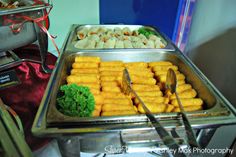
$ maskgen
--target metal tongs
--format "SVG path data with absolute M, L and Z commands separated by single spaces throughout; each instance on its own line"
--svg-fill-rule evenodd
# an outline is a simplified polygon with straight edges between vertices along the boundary
M 171 93 L 175 93 L 177 101 L 179 105 L 180 111 L 180 113 L 182 117 L 185 128 L 186 134 L 187 134 L 188 142 L 191 148 L 198 147 L 199 149 L 199 146 L 196 140 L 196 138 L 192 128 L 185 112 L 182 104 L 179 97 L 176 89 L 177 85 L 177 81 L 175 72 L 171 69 L 169 69 L 167 73 L 166 80 L 166 87 Z
M 174 156 L 179 157 L 183 157 L 187 156 L 182 152 L 177 150 L 179 150 L 180 150 L 180 146 L 178 145 L 174 139 L 168 132 L 159 122 L 154 116 L 151 112 L 146 106 L 144 102 L 142 100 L 132 88 L 131 83 L 131 79 L 128 70 L 125 68 L 123 72 L 123 76 L 122 81 L 123 89 L 125 94 L 129 94 L 131 93 L 135 95 L 135 96 L 139 101 L 141 103 L 146 115 L 152 124 L 156 131 L 159 135 L 165 145 L 171 149 L 176 150 L 178 151 L 177 152 Z

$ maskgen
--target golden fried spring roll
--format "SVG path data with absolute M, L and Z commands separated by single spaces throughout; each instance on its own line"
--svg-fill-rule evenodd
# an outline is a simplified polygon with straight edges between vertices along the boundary
M 158 66 L 165 66 L 172 65 L 172 63 L 168 61 L 160 61 L 156 62 L 151 62 L 147 64 L 151 67 Z
M 185 78 L 184 74 L 180 73 L 178 74 L 176 74 L 177 81 L 178 80 L 184 80 Z
M 91 89 L 101 90 L 100 89 L 100 84 L 98 83 L 77 83 L 77 85 L 81 86 L 85 86 L 90 88 Z
M 96 76 L 98 75 L 89 76 L 91 75 L 69 75 L 67 78 L 67 82 L 70 83 L 98 83 L 99 81 L 98 77 Z
M 129 115 L 133 115 L 137 114 L 137 112 L 133 110 L 128 110 L 130 111 L 109 111 L 103 112 L 102 111 L 101 116 L 114 116 Z
M 153 69 L 154 72 L 165 70 L 168 70 L 170 68 L 175 71 L 179 70 L 178 69 L 178 67 L 174 65 L 170 65 L 166 66 L 154 66 Z
M 100 74 L 102 76 L 122 76 L 123 72 L 122 74 L 122 71 L 101 71 Z
M 193 87 L 189 84 L 181 84 L 183 85 L 178 85 L 176 89 L 178 93 L 180 93 L 184 91 L 192 88 Z
M 146 78 L 142 77 L 132 76 L 131 79 L 132 83 L 135 84 L 140 84 L 155 85 L 156 84 L 156 80 L 153 78 Z
M 100 72 L 105 71 L 118 71 L 123 72 L 124 68 L 125 67 L 100 67 L 99 70 Z
M 197 94 L 197 92 L 193 89 L 189 89 L 181 93 L 178 93 L 179 98 L 194 98 Z M 170 98 L 171 100 L 176 99 L 176 98 L 175 94 L 171 95 Z
M 172 112 L 173 111 L 175 107 L 172 105 L 168 104 L 166 108 L 165 112 Z
M 104 61 L 106 62 L 101 62 L 100 65 L 100 67 L 123 67 L 124 65 L 125 64 L 121 61 Z
M 126 111 L 132 110 L 130 111 L 134 110 L 133 105 L 123 105 L 109 104 L 104 104 L 102 107 L 102 112 L 109 111 L 123 111 L 121 110 Z
M 133 84 L 132 87 L 135 91 L 147 91 L 145 92 L 152 91 L 160 91 L 160 87 L 157 85 L 149 85 L 137 84 Z
M 126 69 L 130 72 L 128 73 L 150 73 L 153 71 L 151 69 L 147 68 L 142 68 L 138 67 L 140 68 L 133 67 L 129 67 Z
M 108 104 L 121 105 L 131 105 L 132 103 L 131 99 L 129 99 L 126 97 L 127 98 L 120 99 L 108 98 L 104 99 L 104 104 Z
M 123 78 L 122 77 L 112 76 L 101 76 L 101 81 L 104 82 L 115 81 L 119 81 Z
M 94 110 L 92 113 L 93 118 L 94 117 L 96 117 L 100 116 L 100 110 Z
M 161 113 L 165 111 L 167 105 L 165 104 L 159 104 L 149 103 L 145 103 L 146 107 L 153 113 Z M 138 111 L 141 113 L 145 113 L 144 108 L 143 110 L 142 104 L 138 104 Z
M 203 100 L 199 98 L 181 98 L 180 100 L 182 105 L 185 106 L 199 106 L 203 104 Z M 178 104 L 178 103 L 177 99 L 173 99 L 172 101 L 171 99 L 171 104 L 175 106 L 176 107 L 180 106 Z
M 120 87 L 116 86 L 102 86 L 102 91 L 105 92 L 116 92 L 120 93 L 121 91 Z
M 130 76 L 144 77 L 146 77 L 153 78 L 154 74 L 155 73 L 149 72 L 138 72 L 133 71 L 129 72 Z
M 75 58 L 75 62 L 92 62 L 99 63 L 101 61 L 100 57 L 92 56 L 76 56 Z
M 140 97 L 141 99 L 144 103 L 147 102 L 152 102 L 156 104 L 161 103 L 165 103 L 166 99 L 165 97 Z M 134 104 L 139 104 L 139 101 L 136 97 L 134 101 L 136 103 Z
M 102 110 L 102 104 L 96 104 L 95 106 L 95 110 L 100 111 Z
M 96 105 L 99 105 L 104 103 L 104 100 L 103 95 L 99 94 L 95 94 L 94 97 Z
M 160 70 L 162 71 L 157 71 L 155 72 L 155 76 L 162 75 L 162 74 L 167 75 L 167 71 L 169 70 Z M 181 73 L 178 71 L 174 71 L 176 75 L 179 74 Z
M 143 68 L 147 68 L 148 67 L 148 63 L 144 62 L 127 62 L 129 63 L 125 63 L 125 67 L 134 67 L 139 68 L 139 67 Z
M 163 96 L 162 92 L 161 91 L 155 92 L 138 92 L 140 91 L 136 92 L 139 97 L 159 97 Z
M 95 69 L 72 69 L 71 71 L 71 75 L 76 74 L 98 74 L 98 72 L 99 72 L 97 68 Z
M 103 94 L 104 99 L 110 98 L 117 99 L 124 99 L 128 97 L 129 96 L 124 95 L 124 93 L 115 93 L 101 92 L 102 96 Z
M 166 82 L 166 76 L 168 75 L 162 74 L 157 76 L 156 76 L 160 83 L 161 82 Z M 177 74 L 176 77 L 177 81 L 184 80 L 185 78 L 186 77 L 182 74 Z
M 119 87 L 119 85 L 117 81 L 108 81 L 104 82 L 105 81 L 101 82 L 101 86 L 104 87 Z
M 95 89 L 91 88 L 90 91 L 93 95 L 99 95 L 100 94 L 100 90 Z
M 72 67 L 75 69 L 90 69 L 90 68 L 94 69 L 98 68 L 98 63 L 91 62 L 87 62 L 77 63 L 76 62 L 72 64 Z
M 184 107 L 184 111 L 189 112 L 202 110 L 202 106 L 201 105 L 199 106 L 188 106 Z M 177 107 L 176 106 L 172 112 L 180 112 L 180 108 Z
M 185 80 L 177 80 L 177 86 L 179 86 L 185 84 Z

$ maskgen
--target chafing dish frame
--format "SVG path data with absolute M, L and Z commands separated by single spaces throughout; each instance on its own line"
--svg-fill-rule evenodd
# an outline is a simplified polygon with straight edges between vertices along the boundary
M 56 63 L 56 68 L 54 69 L 43 97 L 32 127 L 32 131 L 35 136 L 43 136 L 60 138 L 64 139 L 66 135 L 70 140 L 70 137 L 74 138 L 75 136 L 79 140 L 85 139 L 84 141 L 89 138 L 97 138 L 101 136 L 102 139 L 111 137 L 110 135 L 118 136 L 122 136 L 122 133 L 136 132 L 137 134 L 144 131 L 149 132 L 154 131 L 150 123 L 146 120 L 139 122 L 133 122 L 110 124 L 86 125 L 81 124 L 73 127 L 64 125 L 65 126 L 47 126 L 47 113 L 48 107 L 52 94 L 51 92 L 55 84 L 56 78 L 57 73 L 59 72 L 59 68 L 63 58 L 69 54 L 75 53 L 78 51 L 69 51 L 68 46 L 72 32 L 70 31 L 65 41 L 62 49 L 62 53 Z M 204 117 L 190 118 L 190 122 L 194 130 L 203 129 L 214 129 L 224 125 L 232 125 L 236 124 L 236 111 L 234 107 L 227 100 L 192 62 L 175 46 L 174 46 L 176 50 L 172 52 L 168 52 L 181 56 L 182 59 L 186 61 L 187 65 L 192 69 L 201 80 L 207 83 L 207 87 L 211 89 L 217 97 L 219 97 L 229 113 L 225 115 L 219 116 L 213 116 L 215 115 Z M 169 131 L 173 130 L 183 130 L 183 122 L 174 115 L 167 118 L 165 116 L 161 117 L 158 117 L 163 126 Z M 154 50 L 158 53 L 165 50 Z M 109 52 L 109 50 L 101 50 L 104 52 Z M 83 52 L 94 52 L 89 50 Z M 115 52 L 123 50 L 112 50 Z M 156 150 L 161 148 L 155 147 Z M 125 49 L 126 52 L 130 50 Z M 152 50 L 145 50 L 150 52 Z

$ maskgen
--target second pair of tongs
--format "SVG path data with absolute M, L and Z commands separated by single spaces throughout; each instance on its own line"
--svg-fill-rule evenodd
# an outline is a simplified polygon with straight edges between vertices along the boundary
M 154 116 L 151 112 L 146 106 L 145 104 L 142 100 L 133 89 L 131 83 L 131 79 L 128 70 L 125 68 L 123 72 L 123 76 L 122 81 L 123 89 L 125 94 L 130 94 L 130 93 L 134 94 L 134 95 L 139 101 L 141 103 L 146 115 L 155 129 L 158 134 L 162 140 L 165 145 L 171 149 L 176 150 L 180 150 L 180 148 L 179 146 L 174 139 L 168 132 L 159 122 Z M 178 152 L 174 155 L 176 156 L 183 157 L 186 155 L 180 151 L 176 151 Z
M 174 92 L 180 109 L 180 113 L 182 117 L 183 122 L 185 127 L 186 134 L 187 136 L 188 142 L 191 148 L 198 147 L 199 147 L 198 143 L 197 143 L 195 135 L 189 121 L 185 112 L 182 104 L 179 97 L 176 88 L 177 90 L 177 80 L 175 72 L 171 69 L 170 68 L 167 72 L 166 81 L 166 88 L 173 94 Z

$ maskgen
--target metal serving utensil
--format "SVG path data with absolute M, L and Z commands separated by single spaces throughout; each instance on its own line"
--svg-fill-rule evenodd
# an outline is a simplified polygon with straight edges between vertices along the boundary
M 131 79 L 128 70 L 125 68 L 123 72 L 123 76 L 122 80 L 123 90 L 125 94 L 129 94 L 131 93 L 135 95 L 135 96 L 139 101 L 141 103 L 146 115 L 151 122 L 154 127 L 156 131 L 159 135 L 165 145 L 171 149 L 176 150 L 177 150 L 174 156 L 179 157 L 183 157 L 187 156 L 181 151 L 178 150 L 180 150 L 180 146 L 178 145 L 174 139 L 163 126 L 159 123 L 151 112 L 146 106 L 144 102 L 142 100 L 132 88 L 131 83 Z
M 186 134 L 187 134 L 188 142 L 191 148 L 195 147 L 199 147 L 198 142 L 197 144 L 196 138 L 190 123 L 185 112 L 182 104 L 179 97 L 176 89 L 177 87 L 177 81 L 175 72 L 171 69 L 168 69 L 167 75 L 166 78 L 166 87 L 171 93 L 175 93 L 178 104 L 181 112 L 180 113 L 182 117 L 185 128 Z

